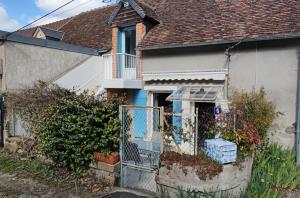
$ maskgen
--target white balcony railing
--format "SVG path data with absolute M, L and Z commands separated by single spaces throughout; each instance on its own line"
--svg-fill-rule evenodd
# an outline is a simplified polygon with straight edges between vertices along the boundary
M 123 53 L 119 53 L 115 54 L 111 54 L 103 55 L 104 66 L 105 80 L 118 79 L 135 79 L 137 78 L 136 69 L 136 56 L 134 55 Z

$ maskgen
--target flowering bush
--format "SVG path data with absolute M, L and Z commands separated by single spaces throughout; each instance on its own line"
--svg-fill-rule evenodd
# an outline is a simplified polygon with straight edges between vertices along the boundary
M 266 99 L 266 94 L 262 88 L 259 93 L 235 93 L 233 101 L 230 110 L 208 122 L 209 127 L 209 132 L 207 138 L 214 138 L 218 134 L 225 139 L 233 142 L 238 145 L 239 154 L 243 156 L 250 154 L 254 151 L 257 145 L 265 143 L 265 139 L 267 134 L 267 130 L 271 125 L 274 119 L 278 114 L 275 110 L 274 104 Z
M 273 121 L 277 116 L 281 114 L 281 113 L 276 111 L 276 108 L 274 104 L 270 101 L 266 99 L 266 93 L 264 89 L 262 88 L 259 92 L 243 93 L 235 92 L 232 99 L 233 101 L 234 106 L 235 104 L 237 110 L 239 110 L 242 114 L 243 120 L 248 123 L 252 124 L 256 129 L 262 138 L 265 139 L 267 136 L 267 131 L 270 127 L 271 126 Z

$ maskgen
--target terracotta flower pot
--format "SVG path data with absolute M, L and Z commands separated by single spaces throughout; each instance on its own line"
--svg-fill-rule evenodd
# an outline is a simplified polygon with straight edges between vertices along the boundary
M 113 165 L 120 161 L 119 154 L 115 152 L 116 153 L 111 153 L 113 154 L 106 156 L 108 155 L 105 155 L 102 153 L 98 151 L 95 151 L 93 152 L 96 159 L 98 161 Z

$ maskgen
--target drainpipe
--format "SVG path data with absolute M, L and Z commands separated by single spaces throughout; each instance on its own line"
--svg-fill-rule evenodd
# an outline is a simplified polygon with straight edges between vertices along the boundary
M 300 47 L 297 52 L 298 59 L 298 63 L 297 80 L 297 96 L 296 113 L 296 146 L 296 151 L 297 165 L 300 165 Z

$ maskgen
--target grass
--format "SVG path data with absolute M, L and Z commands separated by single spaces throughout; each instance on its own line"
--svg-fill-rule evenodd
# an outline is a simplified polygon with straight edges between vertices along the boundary
M 177 187 L 176 198 L 221 198 L 233 198 L 235 197 L 226 192 L 216 193 L 218 192 L 202 192 L 200 193 L 196 191 L 190 189 L 186 190 L 183 189 L 179 187 L 178 189 Z M 160 189 L 159 195 L 155 198 L 171 198 L 170 194 L 169 193 L 165 188 L 161 186 Z
M 56 167 L 49 163 L 42 161 L 38 159 L 30 159 L 21 156 L 4 154 L 2 153 L 0 156 L 0 172 L 5 173 L 11 174 L 15 175 L 20 178 L 30 178 L 36 181 L 53 188 L 65 191 L 66 190 L 83 197 L 90 193 L 89 190 L 90 186 L 95 184 L 99 186 L 101 190 L 107 186 L 108 184 L 103 181 L 100 181 L 93 178 L 86 172 L 77 173 L 71 172 L 65 169 Z

